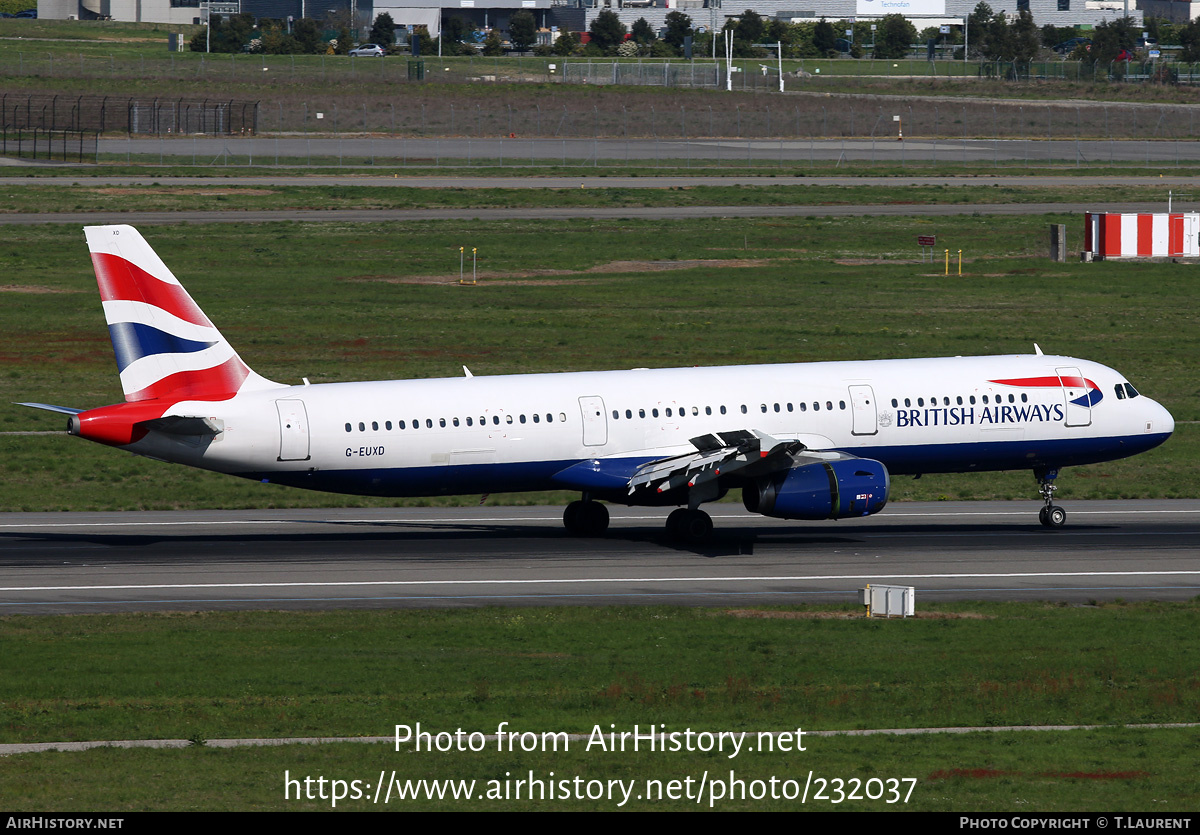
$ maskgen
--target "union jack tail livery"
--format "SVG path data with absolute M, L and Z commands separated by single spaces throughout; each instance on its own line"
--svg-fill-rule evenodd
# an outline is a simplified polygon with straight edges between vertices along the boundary
M 127 403 L 149 400 L 227 400 L 240 391 L 276 387 L 253 372 L 198 307 L 166 265 L 133 227 L 121 225 L 84 228 Z

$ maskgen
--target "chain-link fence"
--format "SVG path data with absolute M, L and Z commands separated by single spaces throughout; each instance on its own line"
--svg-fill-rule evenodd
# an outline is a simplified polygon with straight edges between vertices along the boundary
M 95 162 L 97 158 L 98 134 L 94 131 L 66 130 L 46 130 L 38 128 L 20 128 L 0 127 L 0 156 L 22 158 L 34 160 L 55 160 L 69 162 Z
M 112 96 L 0 93 L 0 127 L 10 128 L 153 134 L 175 133 L 232 134 L 254 133 L 257 126 L 258 103 L 227 100 L 191 100 L 180 98 L 152 98 L 142 99 Z

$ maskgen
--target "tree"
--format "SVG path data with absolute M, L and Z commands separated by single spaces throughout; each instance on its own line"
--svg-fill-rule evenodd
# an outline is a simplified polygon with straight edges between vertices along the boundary
M 574 54 L 580 43 L 578 34 L 567 31 L 561 34 L 555 41 L 553 46 L 554 54 L 560 56 L 570 56 Z
M 633 25 L 631 29 L 632 40 L 639 44 L 648 45 L 657 38 L 653 27 L 647 22 L 645 18 L 639 18 Z
M 1105 65 L 1117 60 L 1119 54 L 1124 50 L 1132 52 L 1137 38 L 1132 20 L 1127 17 L 1115 20 L 1102 22 L 1093 29 L 1090 56 L 1092 61 Z
M 537 26 L 533 13 L 525 9 L 521 9 L 513 14 L 509 22 L 509 36 L 515 51 L 522 52 L 528 50 L 535 42 L 537 38 Z
M 813 43 L 816 50 L 819 55 L 823 56 L 836 49 L 837 34 L 832 24 L 823 18 L 815 25 L 813 35 Z
M 967 24 L 967 43 L 968 47 L 980 48 L 986 36 L 986 28 L 994 16 L 994 12 L 988 3 L 981 0 L 968 17 Z
M 742 41 L 748 46 L 762 41 L 766 26 L 761 16 L 751 9 L 746 9 L 739 18 L 735 30 L 735 39 Z
M 500 56 L 504 54 L 504 47 L 498 31 L 493 28 L 488 34 L 484 42 L 482 54 L 489 57 L 496 56 Z
M 603 10 L 594 18 L 589 30 L 592 43 L 605 52 L 615 49 L 625 39 L 626 27 L 620 21 L 616 13 L 609 10 Z
M 1020 11 L 1013 24 L 1011 34 L 1012 58 L 1017 61 L 1028 62 L 1033 60 L 1038 54 L 1040 47 L 1040 39 L 1038 30 L 1032 15 L 1027 8 Z
M 1179 30 L 1178 37 L 1181 48 L 1178 59 L 1181 63 L 1193 63 L 1200 62 L 1200 18 L 1190 22 Z
M 689 16 L 679 11 L 672 11 L 667 14 L 665 18 L 666 32 L 662 40 L 676 49 L 682 49 L 686 37 L 692 34 L 692 21 Z
M 307 54 L 318 54 L 326 51 L 321 30 L 316 22 L 309 18 L 302 18 L 293 23 L 293 34 L 299 45 L 301 52 Z
M 875 57 L 892 59 L 905 57 L 909 51 L 910 45 L 916 41 L 917 35 L 914 25 L 901 14 L 889 14 L 882 18 L 878 25 L 875 52 Z
M 395 44 L 395 25 L 392 17 L 385 11 L 376 16 L 369 34 L 370 42 L 380 45 L 387 49 Z

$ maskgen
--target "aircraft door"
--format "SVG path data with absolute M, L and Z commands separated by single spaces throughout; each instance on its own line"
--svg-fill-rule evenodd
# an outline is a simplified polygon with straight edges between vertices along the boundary
M 583 445 L 588 446 L 600 446 L 607 443 L 607 422 L 603 400 L 598 396 L 584 396 L 579 398 L 579 402 L 583 421 Z
M 849 392 L 851 401 L 853 421 L 852 435 L 876 435 L 878 430 L 877 410 L 872 385 L 850 385 Z
M 279 420 L 280 434 L 280 451 L 278 461 L 306 460 L 310 459 L 310 440 L 306 410 L 302 400 L 277 400 L 276 403 Z
M 1061 383 L 1065 400 L 1065 425 L 1069 427 L 1078 427 L 1091 426 L 1091 402 L 1087 384 L 1078 368 L 1068 367 L 1059 367 L 1056 371 Z

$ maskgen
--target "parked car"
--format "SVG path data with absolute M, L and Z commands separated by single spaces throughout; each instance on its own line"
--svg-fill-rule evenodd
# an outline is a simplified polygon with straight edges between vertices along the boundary
M 377 44 L 363 44 L 350 50 L 348 54 L 353 57 L 382 57 L 386 54 L 384 49 Z
M 1131 61 L 1135 60 L 1132 51 L 1123 48 L 1118 54 L 1116 60 L 1120 62 Z
M 1075 37 L 1056 45 L 1052 49 L 1057 53 L 1065 55 L 1069 54 L 1075 50 L 1079 45 L 1091 45 L 1092 41 L 1090 38 L 1080 37 Z

